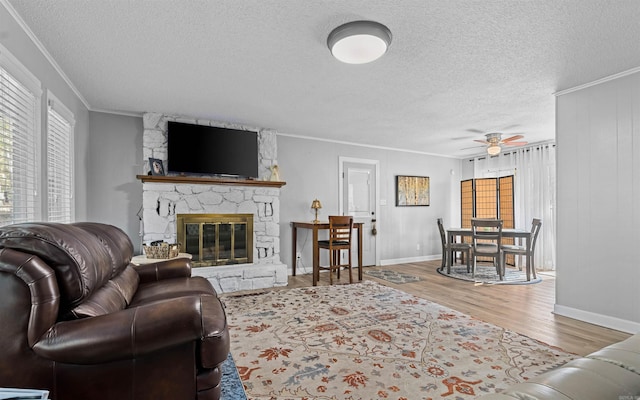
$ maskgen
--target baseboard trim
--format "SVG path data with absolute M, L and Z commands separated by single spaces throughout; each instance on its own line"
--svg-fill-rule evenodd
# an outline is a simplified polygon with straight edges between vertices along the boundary
M 380 266 L 385 266 L 397 264 L 402 264 L 415 262 L 419 262 L 437 260 L 441 259 L 441 255 L 431 255 L 429 256 L 425 256 L 413 257 L 393 259 L 383 260 L 380 261 Z
M 616 330 L 632 334 L 640 332 L 640 323 L 635 322 L 595 313 L 556 304 L 554 306 L 554 314 L 560 315 L 597 325 Z

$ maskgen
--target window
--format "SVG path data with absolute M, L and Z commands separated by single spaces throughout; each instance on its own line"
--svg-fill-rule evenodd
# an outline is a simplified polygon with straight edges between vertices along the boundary
M 0 45 L 0 225 L 37 220 L 40 216 L 39 200 L 37 191 L 38 185 L 39 155 L 38 151 L 40 103 L 41 95 L 40 82 Z
M 72 154 L 72 143 L 74 124 L 73 114 L 56 99 L 52 94 L 48 92 L 47 133 L 47 199 L 48 221 L 67 223 L 72 222 L 73 218 L 72 196 L 73 192 L 73 184 L 72 173 L 73 169 Z

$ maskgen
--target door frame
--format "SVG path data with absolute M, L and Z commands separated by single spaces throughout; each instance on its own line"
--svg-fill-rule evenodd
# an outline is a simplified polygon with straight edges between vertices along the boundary
M 378 232 L 382 232 L 381 228 L 380 213 L 380 161 L 378 160 L 339 156 L 339 175 L 338 180 L 339 184 L 339 188 L 338 192 L 339 196 L 339 211 L 340 215 L 344 215 L 344 178 L 345 180 L 344 167 L 344 163 L 357 163 L 375 166 L 375 203 L 376 228 Z M 375 243 L 375 266 L 379 265 L 380 261 L 380 247 L 378 239 L 378 235 L 374 237 Z

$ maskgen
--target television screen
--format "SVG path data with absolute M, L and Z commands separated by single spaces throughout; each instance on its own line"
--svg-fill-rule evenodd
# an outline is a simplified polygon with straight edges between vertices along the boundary
M 168 124 L 167 169 L 170 173 L 230 176 L 248 178 L 258 178 L 258 140 L 256 132 L 175 122 L 169 120 Z

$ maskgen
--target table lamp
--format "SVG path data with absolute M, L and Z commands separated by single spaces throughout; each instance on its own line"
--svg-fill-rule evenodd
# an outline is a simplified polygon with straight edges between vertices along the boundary
M 315 209 L 315 220 L 312 222 L 316 224 L 320 222 L 318 219 L 318 209 L 322 208 L 322 206 L 319 200 L 318 199 L 314 199 L 311 205 L 311 207 L 314 211 Z

